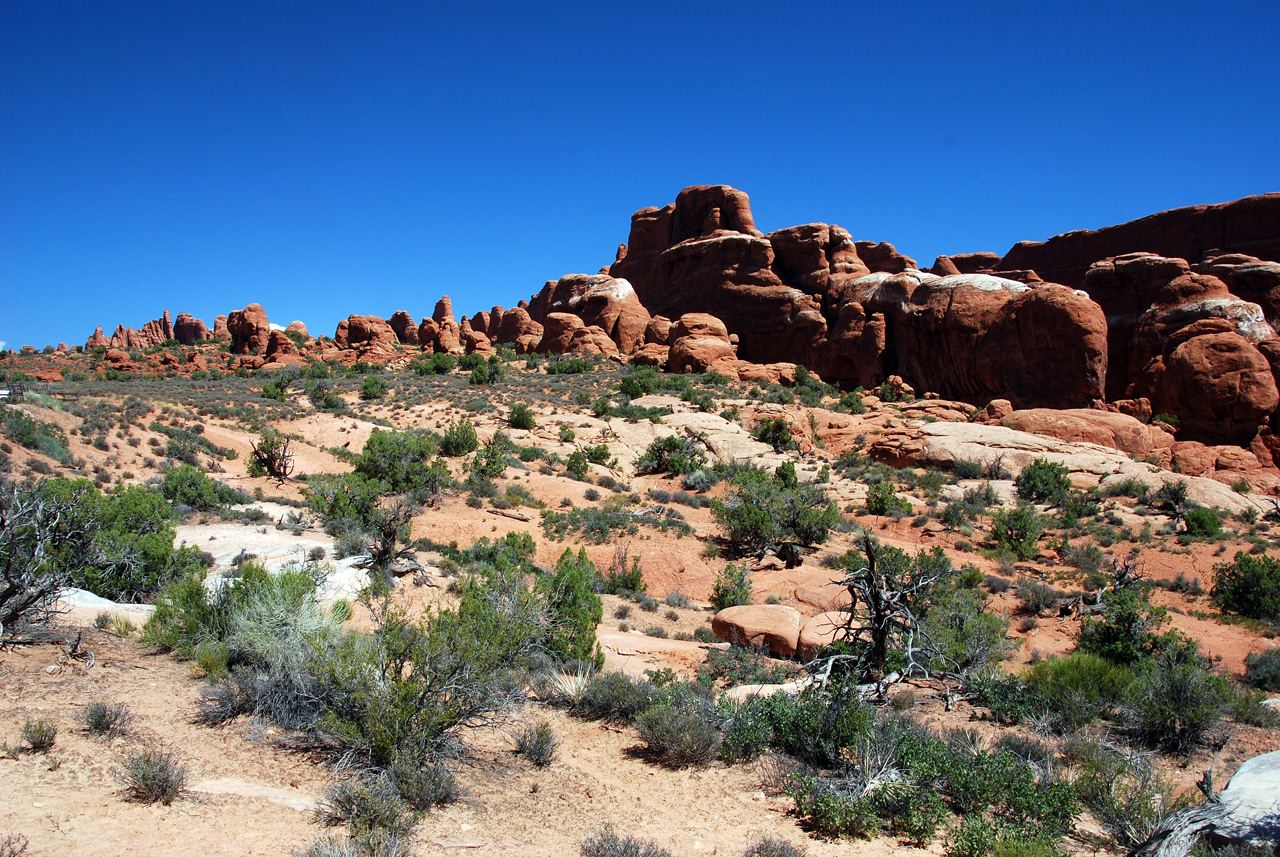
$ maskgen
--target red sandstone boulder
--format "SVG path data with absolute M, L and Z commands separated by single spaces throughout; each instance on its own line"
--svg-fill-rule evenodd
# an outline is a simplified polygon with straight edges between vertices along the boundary
M 801 614 L 792 607 L 780 605 L 744 605 L 724 609 L 718 612 L 712 620 L 712 629 L 716 636 L 732 645 L 743 647 L 762 645 L 767 647 L 772 654 L 781 657 L 791 657 L 796 654 L 801 628 Z
M 284 331 L 272 330 L 269 335 L 265 352 L 265 356 L 270 359 L 276 359 L 281 356 L 296 354 L 296 349 L 293 342 Z
M 436 349 L 439 333 L 439 327 L 433 319 L 429 318 L 424 318 L 419 325 L 418 330 L 418 341 L 421 347 L 428 352 L 432 352 Z
M 603 356 L 615 356 L 619 353 L 617 345 L 604 329 L 597 326 L 593 325 L 577 329 L 573 332 L 565 352 L 588 355 L 597 354 Z
M 517 343 L 527 337 L 536 337 L 539 341 L 544 331 L 543 325 L 532 318 L 527 308 L 517 307 L 503 312 L 501 325 L 496 340 L 501 343 Z
M 645 342 L 665 346 L 670 345 L 670 330 L 672 326 L 671 320 L 663 316 L 653 316 L 646 327 L 645 336 Z
M 86 351 L 98 348 L 105 348 L 110 346 L 110 341 L 104 334 L 101 326 L 97 326 L 93 335 L 92 334 L 86 342 L 85 347 Z
M 654 366 L 664 370 L 668 362 L 669 350 L 668 346 L 655 343 L 646 343 L 630 355 L 628 362 L 634 365 L 647 366 Z
M 586 326 L 596 326 L 604 330 L 621 352 L 630 352 L 643 343 L 650 316 L 628 281 L 603 274 L 571 274 L 545 286 L 543 290 L 535 299 L 533 306 L 545 315 L 552 313 L 572 313 L 579 316 Z
M 451 303 L 451 299 L 447 296 L 443 296 L 436 304 L 432 317 L 437 327 L 434 350 L 438 352 L 456 352 L 461 351 L 459 328 L 454 316 Z
M 1179 433 L 1190 437 L 1246 445 L 1280 403 L 1280 397 L 1269 362 L 1255 346 L 1238 333 L 1224 332 L 1193 337 L 1178 345 L 1165 360 L 1152 400 L 1158 411 L 1176 413 L 1180 418 Z
M 352 314 L 346 319 L 345 340 L 350 346 L 363 350 L 391 350 L 399 341 L 394 330 L 385 319 L 374 315 L 358 315 Z M 334 340 L 339 340 L 336 334 Z
M 309 339 L 310 335 L 306 326 L 301 320 L 295 320 L 286 327 L 286 332 L 300 333 L 304 337 Z
M 871 272 L 859 256 L 854 241 L 847 231 L 840 227 L 819 223 L 812 223 L 772 232 L 767 237 L 774 251 L 773 268 L 783 282 L 814 295 L 824 295 L 842 281 L 851 281 Z
M 1209 257 L 1192 269 L 1198 273 L 1213 276 L 1225 283 L 1231 293 L 1246 301 L 1257 304 L 1262 308 L 1268 322 L 1274 327 L 1280 324 L 1280 262 L 1261 260 L 1255 257 L 1241 254 L 1223 254 Z
M 702 337 L 709 337 L 723 340 L 728 345 L 730 341 L 728 332 L 724 323 L 716 317 L 707 313 L 688 313 L 683 315 L 672 325 L 669 337 L 672 343 L 682 338 L 693 336 Z
M 226 324 L 231 336 L 231 354 L 257 354 L 264 351 L 271 331 L 267 316 L 261 305 L 253 303 L 241 310 L 232 311 L 228 316 Z
M 829 611 L 821 613 L 806 620 L 801 628 L 798 640 L 797 653 L 802 660 L 810 660 L 816 656 L 819 649 L 832 644 L 839 640 L 848 639 L 845 628 L 850 615 L 843 611 Z
M 209 332 L 204 322 L 186 313 L 179 313 L 173 325 L 173 338 L 185 346 L 191 346 L 201 341 L 209 338 Z
M 543 324 L 544 331 L 536 350 L 540 354 L 562 354 L 566 352 L 575 332 L 584 328 L 585 324 L 579 316 L 571 313 L 550 313 L 545 318 Z
M 681 316 L 672 326 L 669 336 L 672 343 L 668 352 L 668 371 L 680 373 L 699 373 L 714 371 L 737 378 L 739 361 L 724 324 L 720 319 L 705 313 L 688 313 Z
M 488 337 L 483 333 L 473 328 L 469 319 L 464 319 L 459 331 L 460 341 L 466 353 L 492 354 L 494 350 Z
M 399 343 L 409 345 L 420 345 L 418 336 L 419 328 L 407 311 L 400 310 L 394 313 L 387 322 L 394 333 Z
M 215 319 L 215 324 L 212 339 L 219 342 L 229 342 L 233 339 L 228 327 L 228 317 L 224 315 L 218 315 Z

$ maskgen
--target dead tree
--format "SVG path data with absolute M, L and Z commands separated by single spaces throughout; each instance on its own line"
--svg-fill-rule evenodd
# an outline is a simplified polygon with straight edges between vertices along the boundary
M 257 470 L 259 475 L 264 474 L 275 480 L 282 482 L 289 478 L 294 468 L 294 458 L 291 448 L 291 440 L 272 429 L 264 429 L 258 442 L 252 442 L 252 463 L 251 472 Z
M 861 682 L 882 685 L 886 680 L 886 665 L 891 644 L 901 642 L 908 665 L 902 676 L 914 673 L 929 675 L 927 664 L 918 660 L 924 651 L 924 636 L 919 619 L 927 593 L 942 574 L 922 572 L 917 563 L 885 562 L 880 549 L 869 534 L 864 533 L 861 542 L 863 556 L 838 584 L 847 590 L 851 599 L 847 620 L 841 632 L 842 638 L 851 645 L 852 653 L 829 656 L 819 671 L 825 681 L 837 666 L 850 671 Z
M 77 516 L 73 499 L 58 499 L 51 497 L 39 487 L 21 488 L 12 484 L 0 483 L 0 638 L 11 636 L 22 627 L 46 623 L 55 613 L 54 602 L 68 583 L 68 574 L 60 567 L 58 551 L 67 545 L 82 543 L 88 523 L 83 514 Z

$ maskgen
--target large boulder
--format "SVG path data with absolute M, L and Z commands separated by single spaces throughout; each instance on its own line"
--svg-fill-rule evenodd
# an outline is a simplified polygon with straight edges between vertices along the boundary
M 229 342 L 233 339 L 228 327 L 228 316 L 224 315 L 218 315 L 215 319 L 214 329 L 211 337 L 214 341 L 221 342 Z
M 190 346 L 209 337 L 209 332 L 205 324 L 201 319 L 195 318 L 184 312 L 180 312 L 176 318 L 173 327 L 173 338 L 185 346 Z
M 456 353 L 462 350 L 459 327 L 454 317 L 451 300 L 448 296 L 443 296 L 437 303 L 433 311 L 432 320 L 437 328 L 435 338 L 434 350 L 438 352 Z
M 86 351 L 98 348 L 106 348 L 110 347 L 110 341 L 104 334 L 102 326 L 97 326 L 94 333 L 87 340 L 85 346 Z
M 677 373 L 701 373 L 713 371 L 733 377 L 737 377 L 738 358 L 724 323 L 720 319 L 705 313 L 685 313 L 673 324 L 670 331 L 671 344 L 667 356 L 667 369 Z
M 1274 327 L 1280 324 L 1280 262 L 1263 260 L 1245 254 L 1221 254 L 1211 256 L 1192 268 L 1198 273 L 1213 276 L 1225 283 L 1231 293 L 1246 301 L 1257 304 L 1262 308 L 1268 322 Z
M 826 611 L 804 621 L 798 639 L 797 651 L 801 659 L 808 661 L 815 657 L 820 648 L 848 638 L 846 631 L 850 615 L 843 611 Z
M 722 609 L 712 619 L 712 629 L 716 636 L 732 645 L 741 647 L 764 646 L 773 654 L 780 657 L 791 657 L 796 654 L 801 628 L 801 614 L 794 608 L 781 605 L 745 605 Z
M 345 340 L 351 347 L 363 350 L 391 350 L 399 341 L 395 332 L 387 321 L 379 316 L 371 315 L 358 315 L 352 314 L 345 321 Z M 341 341 L 338 335 L 334 338 Z
M 531 313 L 540 313 L 542 318 L 551 313 L 571 313 L 579 316 L 586 326 L 595 326 L 604 330 L 621 352 L 628 353 L 643 344 L 650 317 L 629 281 L 604 274 L 572 274 L 546 284 L 533 303 Z
M 1244 337 L 1233 331 L 1193 337 L 1178 345 L 1166 359 L 1151 401 L 1158 410 L 1179 415 L 1179 435 L 1205 442 L 1230 443 L 1246 446 L 1280 403 L 1280 398 L 1270 364 L 1260 351 Z
M 267 315 L 261 304 L 253 303 L 241 310 L 232 311 L 227 317 L 226 326 L 231 338 L 231 354 L 259 354 L 265 351 L 271 330 Z
M 1151 456 L 1167 458 L 1175 442 L 1173 435 L 1157 426 L 1148 425 L 1129 415 L 1097 409 L 1028 409 L 1000 415 L 991 422 L 1021 431 L 1057 438 L 1061 440 L 1091 443 L 1116 449 L 1143 460 Z
M 394 313 L 387 322 L 394 333 L 399 343 L 407 345 L 419 345 L 419 326 L 413 319 L 407 311 L 401 310 Z
M 543 335 L 536 349 L 538 354 L 563 354 L 569 349 L 570 343 L 576 331 L 585 328 L 585 324 L 579 316 L 571 313 L 550 313 L 545 318 L 543 324 Z

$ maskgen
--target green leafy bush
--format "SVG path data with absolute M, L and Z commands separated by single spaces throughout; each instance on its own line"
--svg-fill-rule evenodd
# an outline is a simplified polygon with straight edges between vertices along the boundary
M 1225 681 L 1206 667 L 1198 657 L 1176 652 L 1162 652 L 1150 661 L 1130 685 L 1126 701 L 1128 725 L 1138 739 L 1151 746 L 1178 752 L 1186 752 L 1205 741 L 1208 734 L 1226 713 L 1229 695 Z
M 535 419 L 531 409 L 526 403 L 515 403 L 512 407 L 508 416 L 508 424 L 512 429 L 530 430 L 535 427 Z
M 552 614 L 550 635 L 545 645 L 550 653 L 567 662 L 591 663 L 597 670 L 604 665 L 604 655 L 595 638 L 596 627 L 603 616 L 601 599 L 595 592 L 595 585 L 600 577 L 594 565 L 588 558 L 584 549 L 580 549 L 576 558 L 567 548 L 557 562 L 554 574 L 541 580 L 539 587 Z
M 447 427 L 440 441 L 440 452 L 447 457 L 457 457 L 471 453 L 480 446 L 474 425 L 470 420 L 464 418 L 453 422 Z
M 419 430 L 389 431 L 379 429 L 372 432 L 361 453 L 354 462 L 356 472 L 370 480 L 381 481 L 391 492 L 410 493 L 419 502 L 426 502 L 428 498 L 443 491 L 451 483 L 451 475 L 447 465 L 439 456 L 440 444 L 432 433 Z
M 1194 538 L 1211 538 L 1221 533 L 1221 521 L 1217 513 L 1210 509 L 1204 508 L 1196 508 L 1188 511 L 1184 517 L 1186 528 L 1186 533 Z
M 251 498 L 243 492 L 235 490 L 211 478 L 201 468 L 188 464 L 183 464 L 169 469 L 165 472 L 161 491 L 164 497 L 175 506 L 186 506 L 196 509 L 206 511 L 229 505 L 250 502 Z
M 1271 692 L 1280 691 L 1280 649 L 1272 648 L 1259 653 L 1247 655 L 1245 659 L 1245 682 L 1251 686 L 1262 690 Z
M 751 583 L 746 566 L 729 563 L 716 577 L 710 599 L 711 605 L 717 610 L 749 604 L 751 600 Z
M 381 378 L 375 375 L 367 375 L 362 381 L 359 392 L 360 397 L 365 400 L 372 400 L 379 399 L 386 395 L 389 388 L 387 382 Z
M 1035 555 L 1038 541 L 1044 530 L 1044 524 L 1031 505 L 1023 502 L 1013 509 L 1000 509 L 992 515 L 991 535 L 998 544 L 1012 552 L 1018 559 L 1027 560 Z
M 1085 617 L 1077 636 L 1077 651 L 1095 655 L 1117 664 L 1130 667 L 1161 652 L 1186 650 L 1194 652 L 1194 643 L 1175 631 L 1160 633 L 1159 629 L 1169 621 L 1167 611 L 1163 608 L 1150 604 L 1143 593 L 1130 588 L 1110 590 L 1104 597 L 1104 611 L 1100 617 Z
M 693 441 L 673 434 L 653 440 L 636 464 L 637 469 L 644 472 L 684 474 L 699 470 L 705 463 L 705 456 Z
M 795 448 L 795 443 L 792 437 L 790 423 L 785 417 L 765 417 L 751 429 L 752 437 L 771 446 L 778 451 L 788 450 Z
M 1214 582 L 1211 593 L 1214 603 L 1226 612 L 1250 618 L 1268 621 L 1280 621 L 1280 558 L 1237 552 L 1232 562 L 1214 565 Z
M 1015 485 L 1019 498 L 1031 502 L 1057 502 L 1065 497 L 1070 490 L 1069 468 L 1062 464 L 1049 462 L 1045 459 L 1037 459 L 1022 469 L 1015 481 Z
M 789 540 L 805 545 L 823 544 L 840 519 L 835 503 L 829 501 L 822 487 L 806 483 L 787 486 L 784 481 L 764 471 L 744 469 L 730 476 L 731 488 L 723 500 L 714 500 L 711 507 L 714 515 L 729 539 L 745 551 L 754 552 Z
M 868 485 L 866 504 L 868 512 L 875 515 L 887 515 L 893 512 L 910 513 L 913 507 L 910 502 L 897 496 L 892 482 L 885 481 Z

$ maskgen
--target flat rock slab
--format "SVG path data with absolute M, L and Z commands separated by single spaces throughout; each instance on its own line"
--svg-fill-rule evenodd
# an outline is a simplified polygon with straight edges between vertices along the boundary
M 314 798 L 289 790 L 239 780 L 232 778 L 221 778 L 202 782 L 190 787 L 190 791 L 198 793 L 232 795 L 255 799 L 261 799 L 282 805 L 301 812 L 315 811 L 320 803 Z

